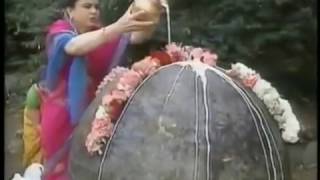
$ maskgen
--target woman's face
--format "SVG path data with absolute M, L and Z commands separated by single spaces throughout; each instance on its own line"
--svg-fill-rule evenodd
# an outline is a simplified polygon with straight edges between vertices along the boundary
M 80 33 L 86 32 L 96 28 L 100 27 L 100 15 L 99 4 L 99 0 L 77 0 L 73 8 L 69 8 L 68 11 L 71 18 L 77 29 Z

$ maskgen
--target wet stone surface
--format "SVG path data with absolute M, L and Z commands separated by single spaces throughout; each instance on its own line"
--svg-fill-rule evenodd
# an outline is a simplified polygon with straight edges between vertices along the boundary
M 294 110 L 298 110 L 297 117 L 308 129 L 309 137 L 301 143 L 293 145 L 287 145 L 290 162 L 290 169 L 292 177 L 292 180 L 317 180 L 317 143 L 316 134 L 317 130 L 316 121 L 317 123 L 316 112 L 315 99 L 309 99 L 304 103 L 294 103 Z M 23 111 L 24 95 L 20 93 L 9 97 L 5 107 L 5 176 L 5 180 L 9 180 L 15 172 L 22 172 L 21 160 L 22 158 L 23 145 L 21 136 L 22 130 L 22 119 Z M 14 74 L 15 78 L 10 77 L 10 81 L 15 81 L 18 78 L 24 78 L 19 74 Z M 10 87 L 12 92 L 18 91 L 19 86 L 15 85 Z M 13 82 L 8 83 L 14 84 Z

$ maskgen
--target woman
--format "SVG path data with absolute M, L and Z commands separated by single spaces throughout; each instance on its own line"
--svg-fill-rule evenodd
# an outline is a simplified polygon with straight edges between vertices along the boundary
M 110 68 L 116 64 L 128 42 L 135 43 L 130 40 L 129 32 L 140 31 L 152 27 L 155 23 L 151 21 L 138 21 L 147 14 L 141 11 L 130 13 L 130 7 L 122 17 L 115 22 L 105 27 L 101 27 L 100 22 L 99 0 L 66 0 L 65 9 L 65 15 L 64 19 L 56 21 L 49 27 L 47 37 L 47 48 L 48 64 L 46 74 L 46 86 L 47 90 L 43 93 L 43 101 L 41 107 L 41 142 L 45 161 L 50 160 L 64 144 L 71 134 L 75 126 L 81 117 L 82 113 L 89 103 L 94 97 L 94 93 L 98 85 Z M 46 177 L 49 180 L 57 180 L 68 179 L 67 174 L 67 153 Z

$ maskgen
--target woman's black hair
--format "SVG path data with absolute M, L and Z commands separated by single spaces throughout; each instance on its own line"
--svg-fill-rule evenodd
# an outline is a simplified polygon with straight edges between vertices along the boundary
M 59 4 L 59 8 L 62 9 L 64 9 L 70 7 L 74 7 L 76 3 L 78 0 L 61 0 Z
M 59 0 L 57 1 L 53 4 L 54 8 L 55 6 L 53 14 L 49 17 L 49 22 L 51 22 L 47 24 L 53 23 L 52 22 L 62 18 L 64 18 L 65 12 L 66 8 L 73 8 L 78 0 Z

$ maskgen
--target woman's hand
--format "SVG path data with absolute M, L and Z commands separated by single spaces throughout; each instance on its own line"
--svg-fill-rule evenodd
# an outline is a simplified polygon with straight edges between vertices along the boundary
M 130 6 L 124 15 L 120 18 L 118 20 L 115 24 L 120 31 L 124 33 L 128 32 L 137 31 L 141 31 L 145 29 L 147 29 L 155 25 L 155 22 L 151 21 L 145 21 L 141 19 L 144 19 L 146 15 L 147 17 L 147 13 L 144 11 L 143 10 L 135 12 L 131 12 L 131 7 L 133 6 Z
M 64 49 L 67 54 L 73 56 L 83 56 L 91 51 L 96 48 L 107 42 L 110 42 L 124 33 L 135 31 L 142 31 L 146 29 L 151 28 L 156 24 L 152 21 L 147 21 L 141 20 L 146 18 L 146 12 L 142 11 L 131 13 L 131 5 L 124 15 L 114 23 L 100 29 L 93 31 L 84 33 L 72 38 L 66 45 Z

